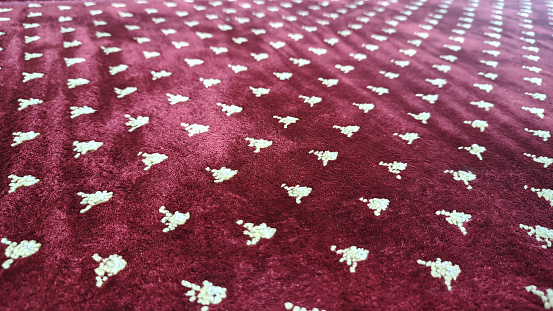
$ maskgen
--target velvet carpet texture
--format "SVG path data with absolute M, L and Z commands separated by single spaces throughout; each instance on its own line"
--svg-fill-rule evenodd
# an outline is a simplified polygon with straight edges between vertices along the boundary
M 553 174 L 551 83 L 553 64 L 553 1 L 403 0 L 390 1 L 140 0 L 115 2 L 51 1 L 0 2 L 0 310 L 540 310 L 553 306 Z

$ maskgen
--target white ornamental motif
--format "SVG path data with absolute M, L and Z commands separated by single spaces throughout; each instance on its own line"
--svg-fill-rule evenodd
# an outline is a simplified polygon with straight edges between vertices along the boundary
M 435 278 L 444 278 L 445 285 L 446 285 L 449 291 L 451 291 L 451 281 L 456 280 L 461 272 L 461 270 L 458 265 L 452 265 L 452 263 L 448 261 L 442 262 L 440 258 L 437 258 L 435 262 L 430 261 L 426 262 L 422 260 L 417 260 L 417 264 L 424 265 L 431 268 L 431 275 Z
M 267 148 L 273 144 L 273 142 L 271 141 L 266 140 L 262 139 L 256 139 L 247 137 L 247 138 L 244 139 L 249 142 L 249 147 L 253 147 L 256 148 L 254 152 L 254 153 L 258 153 L 262 150 L 261 149 Z
M 436 215 L 441 215 L 446 216 L 446 221 L 449 223 L 458 227 L 465 236 L 467 233 L 466 229 L 463 225 L 467 222 L 471 220 L 472 216 L 461 212 L 457 212 L 456 210 L 451 211 L 453 212 L 448 212 L 444 210 L 436 211 Z
M 164 216 L 161 221 L 161 223 L 167 226 L 167 227 L 163 229 L 163 232 L 167 232 L 175 230 L 177 226 L 184 225 L 186 222 L 190 217 L 190 213 L 187 212 L 186 214 L 181 213 L 177 211 L 173 214 L 166 210 L 166 209 L 163 205 L 159 210 L 159 212 L 163 214 Z
M 236 223 L 243 226 L 246 230 L 242 232 L 252 239 L 246 242 L 247 245 L 254 245 L 258 243 L 262 238 L 269 239 L 273 237 L 276 232 L 276 229 L 270 227 L 265 223 L 256 226 L 252 223 L 246 223 L 244 224 L 243 220 L 238 220 Z
M 375 216 L 380 216 L 381 212 L 386 210 L 388 208 L 390 201 L 387 199 L 377 198 L 373 198 L 368 200 L 362 197 L 359 200 L 364 203 L 368 203 L 366 206 L 375 211 L 374 212 Z
M 318 151 L 312 150 L 309 153 L 309 154 L 313 154 L 317 156 L 318 160 L 324 161 L 323 162 L 323 166 L 325 166 L 327 165 L 329 161 L 333 161 L 337 159 L 338 153 L 339 152 L 323 151 Z
M 207 166 L 206 171 L 211 172 L 212 172 L 213 176 L 215 179 L 214 183 L 220 183 L 224 181 L 228 180 L 235 176 L 238 172 L 237 170 L 233 170 L 229 168 L 223 167 L 217 170 L 218 169 L 212 169 L 208 167 Z
M 350 272 L 354 274 L 358 262 L 366 260 L 368 257 L 369 251 L 365 249 L 354 246 L 345 249 L 335 250 L 338 248 L 334 245 L 331 246 L 331 251 L 335 252 L 343 257 L 338 262 L 346 262 L 347 265 L 350 266 Z
M 8 176 L 8 178 L 12 180 L 11 181 L 9 185 L 10 189 L 7 193 L 12 193 L 16 191 L 19 188 L 25 186 L 23 187 L 28 187 L 34 185 L 40 181 L 40 180 L 35 177 L 31 175 L 26 175 L 21 177 L 13 174 Z
M 299 204 L 301 203 L 301 198 L 306 197 L 311 193 L 312 189 L 312 188 L 307 187 L 303 187 L 299 185 L 293 186 L 287 186 L 286 184 L 282 184 L 281 187 L 282 187 L 288 191 L 288 195 L 291 197 L 295 197 L 296 199 L 296 203 Z
M 472 186 L 469 185 L 469 182 L 473 181 L 476 179 L 476 175 L 469 171 L 461 171 L 445 170 L 444 173 L 449 173 L 453 175 L 454 180 L 458 181 L 462 181 L 467 187 L 468 190 L 472 189 Z
M 84 213 L 91 209 L 94 206 L 103 203 L 107 202 L 112 198 L 113 194 L 113 192 L 109 192 L 104 190 L 105 191 L 98 191 L 94 193 L 86 194 L 88 193 L 79 192 L 76 194 L 82 197 L 82 202 L 81 200 L 80 204 L 84 205 L 88 205 L 85 208 L 80 210 L 80 213 Z
M 103 283 L 107 281 L 109 277 L 111 277 L 117 274 L 121 271 L 126 267 L 127 263 L 120 255 L 115 254 L 111 255 L 107 258 L 101 258 L 98 254 L 94 254 L 92 257 L 95 261 L 99 263 L 99 267 L 94 270 L 96 274 L 96 287 L 102 287 Z
M 206 280 L 203 281 L 202 286 L 183 280 L 181 283 L 184 287 L 191 289 L 184 295 L 191 297 L 188 299 L 192 302 L 196 302 L 202 305 L 201 311 L 209 311 L 209 305 L 215 305 L 221 303 L 224 298 L 226 298 L 226 293 L 227 289 L 219 286 L 215 286 L 210 282 Z
M 160 163 L 167 159 L 168 157 L 164 154 L 155 153 L 151 154 L 140 152 L 137 154 L 145 158 L 141 161 L 147 166 L 143 169 L 145 170 L 149 170 L 152 166 Z
M 2 269 L 8 269 L 14 261 L 14 260 L 28 257 L 36 253 L 41 248 L 41 244 L 33 240 L 29 241 L 28 240 L 24 240 L 19 243 L 10 241 L 6 238 L 1 238 L 0 243 L 4 244 L 9 246 L 5 249 L 5 256 L 9 258 L 2 264 Z
M 73 142 L 73 146 L 75 146 L 74 151 L 78 153 L 73 157 L 78 158 L 82 155 L 86 154 L 88 152 L 99 150 L 97 149 L 103 145 L 103 143 L 101 142 L 97 142 L 93 140 L 92 141 L 84 142 L 75 141 Z
M 396 178 L 399 179 L 403 178 L 399 175 L 401 172 L 401 171 L 405 170 L 408 164 L 406 163 L 398 162 L 394 161 L 393 163 L 386 163 L 381 161 L 379 164 L 379 165 L 388 167 L 389 172 L 396 174 L 397 174 Z

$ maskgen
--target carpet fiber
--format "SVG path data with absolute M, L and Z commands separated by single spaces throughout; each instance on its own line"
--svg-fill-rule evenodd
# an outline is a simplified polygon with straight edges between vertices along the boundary
M 553 1 L 456 0 L 370 1 L 168 0 L 109 2 L 53 1 L 0 3 L 0 256 L 0 310 L 329 310 L 539 310 L 553 306 L 553 250 L 553 165 L 551 93 L 553 37 Z

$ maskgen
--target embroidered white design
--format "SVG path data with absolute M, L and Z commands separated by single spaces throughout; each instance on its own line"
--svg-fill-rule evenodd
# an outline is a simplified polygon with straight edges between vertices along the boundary
M 307 187 L 303 187 L 299 185 L 291 186 L 287 186 L 285 183 L 280 186 L 287 190 L 289 196 L 292 197 L 296 198 L 296 203 L 299 204 L 301 203 L 301 198 L 306 197 L 311 193 L 312 189 L 313 188 Z
M 406 163 L 398 162 L 394 161 L 393 163 L 386 163 L 382 161 L 378 164 L 382 166 L 387 166 L 390 173 L 392 173 L 397 174 L 396 178 L 399 179 L 403 178 L 399 175 L 401 172 L 401 171 L 405 170 L 408 164 Z
M 294 117 L 288 116 L 286 117 L 274 116 L 272 117 L 279 120 L 279 123 L 284 123 L 284 128 L 287 128 L 288 126 L 289 125 L 297 122 L 299 119 Z
M 78 86 L 89 84 L 90 82 L 89 80 L 81 78 L 76 78 L 78 79 L 68 79 L 68 80 L 67 84 L 70 89 L 74 88 Z
M 29 131 L 31 132 L 16 132 L 12 133 L 13 137 L 14 143 L 11 144 L 12 147 L 16 146 L 22 143 L 22 142 L 34 139 L 40 135 L 40 133 L 36 133 L 33 131 Z
M 29 99 L 18 99 L 19 105 L 19 106 L 18 110 L 22 110 L 30 106 L 39 104 L 43 103 L 43 101 L 39 99 L 31 98 Z
M 472 189 L 472 186 L 469 185 L 469 182 L 473 181 L 476 179 L 476 175 L 469 171 L 460 171 L 462 170 L 457 171 L 449 170 L 445 170 L 444 173 L 448 173 L 453 175 L 454 180 L 458 181 L 462 181 L 467 187 L 468 190 Z
M 488 126 L 488 123 L 485 121 L 481 120 L 477 120 L 471 121 L 467 120 L 462 123 L 467 124 L 468 124 L 472 126 L 474 128 L 479 128 L 482 133 Z
M 184 47 L 188 47 L 189 45 L 189 43 L 188 42 L 180 41 L 176 42 L 178 41 L 171 41 L 172 45 L 177 49 L 180 49 Z
M 64 58 L 65 62 L 67 67 L 69 67 L 76 64 L 81 63 L 86 61 L 86 59 L 82 58 Z
M 203 305 L 201 311 L 209 311 L 209 305 L 215 305 L 221 303 L 224 298 L 226 298 L 226 293 L 227 289 L 219 286 L 215 286 L 210 281 L 204 280 L 201 287 L 199 285 L 191 283 L 184 280 L 181 283 L 183 286 L 191 289 L 184 295 L 190 296 L 189 300 L 192 302 L 197 301 L 197 303 Z
M 431 114 L 427 112 L 423 112 L 418 114 L 409 113 L 407 114 L 413 117 L 413 118 L 420 121 L 424 124 L 427 124 L 428 119 L 431 117 Z
M 28 73 L 24 72 L 22 73 L 23 77 L 23 82 L 27 82 L 31 80 L 42 78 L 45 75 L 42 73 Z
M 369 85 L 367 88 L 376 93 L 379 95 L 387 94 L 389 93 L 389 89 L 382 87 L 377 87 Z
M 537 193 L 538 197 L 542 198 L 542 197 L 551 204 L 552 208 L 553 206 L 553 190 L 551 189 L 547 189 L 531 188 L 531 191 Z M 524 189 L 528 189 L 528 186 L 526 185 L 525 184 Z
M 25 52 L 24 57 L 24 58 L 26 61 L 29 60 L 42 57 L 43 55 L 43 53 L 29 53 Z
M 189 59 L 185 58 L 184 61 L 191 67 L 198 65 L 200 65 L 204 63 L 204 61 L 200 59 Z
M 163 70 L 158 72 L 154 71 L 151 71 L 152 76 L 152 80 L 154 80 L 154 81 L 163 77 L 169 77 L 173 73 Z
M 255 96 L 258 97 L 262 97 L 260 96 L 265 95 L 269 93 L 270 91 L 270 89 L 262 88 L 254 88 L 250 86 L 250 88 Z
M 91 114 L 95 112 L 96 112 L 96 110 L 90 107 L 86 106 L 80 107 L 72 106 L 71 108 L 70 106 L 71 114 L 71 118 L 75 118 L 82 115 L 87 114 Z
M 149 170 L 152 166 L 160 163 L 167 159 L 168 157 L 164 154 L 155 153 L 151 154 L 140 152 L 137 155 L 145 158 L 141 161 L 147 166 L 143 169 L 145 170 Z
M 452 265 L 452 263 L 448 261 L 442 262 L 440 258 L 437 258 L 435 262 L 429 261 L 417 260 L 417 264 L 424 265 L 431 268 L 431 275 L 435 278 L 444 278 L 444 282 L 450 292 L 451 290 L 451 281 L 456 280 L 461 271 L 460 267 L 457 265 Z
M 14 261 L 14 260 L 28 257 L 38 252 L 41 246 L 41 244 L 33 240 L 29 241 L 28 240 L 24 240 L 18 243 L 10 241 L 6 238 L 2 238 L 0 241 L 3 244 L 8 245 L 4 253 L 8 259 L 2 264 L 2 269 L 8 269 Z
M 199 78 L 200 81 L 204 84 L 205 88 L 208 88 L 214 85 L 221 83 L 221 80 L 217 79 L 208 78 L 210 79 Z
M 10 188 L 8 192 L 8 193 L 12 193 L 16 191 L 19 188 L 24 186 L 27 187 L 34 185 L 40 181 L 40 180 L 35 177 L 31 175 L 26 175 L 21 177 L 13 174 L 8 176 L 9 179 L 11 179 L 9 186 Z
M 403 140 L 407 141 L 407 144 L 412 144 L 414 140 L 419 139 L 418 133 L 408 133 L 410 132 L 403 134 L 395 133 L 392 135 L 397 136 L 398 136 Z
M 474 105 L 478 107 L 478 108 L 482 108 L 486 110 L 487 111 L 489 111 L 489 109 L 494 107 L 494 104 L 487 102 L 481 100 L 481 101 L 476 102 L 474 101 L 470 102 L 471 105 Z
M 249 147 L 254 147 L 256 148 L 254 152 L 255 153 L 259 153 L 261 149 L 266 148 L 272 145 L 273 142 L 271 141 L 266 140 L 262 139 L 255 139 L 247 137 L 247 138 L 244 139 L 249 142 Z
M 175 230 L 177 226 L 184 225 L 186 222 L 190 217 L 190 213 L 188 212 L 185 214 L 181 213 L 177 211 L 173 214 L 166 210 L 165 206 L 161 206 L 160 210 L 158 211 L 164 215 L 164 216 L 161 221 L 161 223 L 167 226 L 167 227 L 163 229 L 163 232 L 167 232 Z
M 248 68 L 246 66 L 238 65 L 230 65 L 229 63 L 228 67 L 232 69 L 235 73 L 240 73 L 238 72 L 246 71 Z
M 323 151 L 318 151 L 312 150 L 308 153 L 311 154 L 313 154 L 317 156 L 318 160 L 322 160 L 323 162 L 323 166 L 325 166 L 327 165 L 329 161 L 333 161 L 337 159 L 338 153 L 339 152 Z
M 286 72 L 279 73 L 277 72 L 273 72 L 273 73 L 278 79 L 283 80 L 288 80 L 292 77 L 292 73 Z
M 82 155 L 86 154 L 88 152 L 99 150 L 97 149 L 103 145 L 103 143 L 101 142 L 97 142 L 93 140 L 92 141 L 84 142 L 74 141 L 72 145 L 76 147 L 73 150 L 78 153 L 73 157 L 78 158 Z
M 122 51 L 122 49 L 118 47 L 107 47 L 101 46 L 101 48 L 106 55 L 110 55 L 109 54 L 118 52 Z
M 347 73 L 355 69 L 354 68 L 354 67 L 350 65 L 344 65 L 336 64 L 335 67 L 336 68 L 342 71 L 342 72 Z
M 522 109 L 522 110 L 530 112 L 530 113 L 535 115 L 543 119 L 544 117 L 545 109 L 543 108 L 531 107 L 527 107 L 523 106 Z
M 353 103 L 354 106 L 356 106 L 365 113 L 367 113 L 371 110 L 375 108 L 375 105 L 371 103 L 364 103 L 360 104 L 356 103 Z
M 270 56 L 266 53 L 260 53 L 258 54 L 254 53 L 249 54 L 257 61 L 260 61 L 264 59 L 266 59 Z
M 546 97 L 547 98 L 546 94 L 536 93 L 525 92 L 525 95 L 531 96 L 534 100 L 535 99 L 542 101 L 545 101 Z
M 391 72 L 381 71 L 379 71 L 379 73 L 385 75 L 383 76 L 389 79 L 394 79 L 400 76 L 399 75 L 399 74 Z
M 107 258 L 103 258 L 98 255 L 99 254 L 95 254 L 91 257 L 97 262 L 99 262 L 99 266 L 94 271 L 96 274 L 96 287 L 102 287 L 103 283 L 107 281 L 109 277 L 111 277 L 117 274 L 121 271 L 126 267 L 127 263 L 120 255 L 115 254 L 111 255 Z
M 223 167 L 219 169 L 212 169 L 208 167 L 207 166 L 206 171 L 211 172 L 212 172 L 213 176 L 215 179 L 214 183 L 220 183 L 224 181 L 228 180 L 235 176 L 238 172 L 237 170 L 233 170 L 229 168 Z
M 81 196 L 82 200 L 79 204 L 86 205 L 87 205 L 85 208 L 80 210 L 80 213 L 84 213 L 91 209 L 93 206 L 107 202 L 112 198 L 113 194 L 113 192 L 109 192 L 105 190 L 103 191 L 96 191 L 98 192 L 88 194 L 83 192 L 78 192 L 77 195 Z
M 229 50 L 225 47 L 215 47 L 211 46 L 210 49 L 217 55 L 224 53 L 227 53 L 228 51 Z
M 544 304 L 544 309 L 551 309 L 553 306 L 553 289 L 546 289 L 546 293 L 537 289 L 537 287 L 533 285 L 528 286 L 524 288 L 533 294 L 539 296 L 542 301 Z
M 123 89 L 115 88 L 114 89 L 115 93 L 117 94 L 117 98 L 122 98 L 138 90 L 137 89 L 136 87 L 127 87 Z
M 543 139 L 543 141 L 547 141 L 551 136 L 550 132 L 549 131 L 537 130 L 531 130 L 527 128 L 524 129 L 524 130 L 531 133 L 535 136 L 537 136 Z
M 317 48 L 309 47 L 308 50 L 319 56 L 322 55 L 326 54 L 327 52 L 327 50 L 323 48 Z
M 306 59 L 299 58 L 290 58 L 290 61 L 292 61 L 294 65 L 298 65 L 298 67 L 302 67 L 302 66 L 310 64 L 310 61 Z
M 438 88 L 442 88 L 446 83 L 447 85 L 447 81 L 444 79 L 439 78 L 435 79 L 431 79 L 427 78 L 428 79 L 424 80 L 435 86 L 438 86 Z
M 330 79 L 318 78 L 318 80 L 322 82 L 322 84 L 328 87 L 334 86 L 338 84 L 339 80 L 337 79 Z
M 140 127 L 144 125 L 149 123 L 149 117 L 139 116 L 136 118 L 135 118 L 130 115 L 127 114 L 124 116 L 130 120 L 124 124 L 130 127 L 129 132 L 131 132 Z
M 361 61 L 366 59 L 368 57 L 364 54 L 360 53 L 350 53 L 349 56 L 357 60 L 357 61 Z
M 349 269 L 351 273 L 355 273 L 355 270 L 359 261 L 365 261 L 368 257 L 369 251 L 365 249 L 354 246 L 345 249 L 335 250 L 338 248 L 334 245 L 332 245 L 330 250 L 343 257 L 338 262 L 345 262 L 350 267 Z
M 535 155 L 524 153 L 524 155 L 531 158 L 536 162 L 544 165 L 544 168 L 547 168 L 549 165 L 553 164 L 553 158 L 550 158 L 542 156 L 538 157 Z
M 288 310 L 295 310 L 304 311 L 308 311 L 307 308 L 298 306 L 293 304 L 290 302 L 286 302 L 284 305 L 285 309 Z M 310 311 L 318 311 L 320 310 L 318 308 L 314 308 Z M 324 309 L 323 309 L 319 311 L 325 311 Z
M 527 230 L 528 235 L 531 236 L 535 235 L 535 239 L 539 242 L 543 241 L 547 244 L 545 245 L 541 245 L 542 249 L 546 249 L 552 246 L 552 244 L 551 240 L 553 240 L 553 230 L 552 230 L 548 228 L 537 225 L 534 227 L 521 224 L 520 223 L 519 227 L 524 230 Z
M 469 151 L 470 154 L 476 155 L 479 159 L 480 160 L 482 160 L 482 153 L 486 151 L 486 148 L 482 146 L 480 146 L 476 144 L 473 144 L 469 147 L 458 147 L 459 150 L 463 149 Z
M 141 44 L 146 43 L 151 41 L 151 39 L 146 37 L 133 37 L 134 40 L 137 41 L 138 44 Z
M 220 103 L 216 103 L 216 105 L 222 107 L 222 112 L 226 113 L 227 116 L 231 116 L 232 114 L 241 112 L 243 109 L 243 108 L 238 106 L 232 105 L 227 105 Z
M 208 132 L 209 128 L 209 126 L 202 125 L 198 124 L 195 124 L 181 123 L 181 126 L 185 127 L 185 130 L 190 134 L 188 134 L 190 137 L 194 135 L 203 133 Z
M 189 100 L 189 97 L 177 94 L 166 93 L 166 95 L 168 98 L 169 103 L 170 105 L 174 105 L 178 103 L 185 102 Z
M 277 49 L 279 49 L 285 46 L 287 44 L 284 42 L 280 41 L 274 42 L 272 41 L 268 43 L 274 48 Z
M 353 137 L 351 136 L 361 128 L 358 126 L 351 126 L 353 125 L 343 127 L 336 125 L 333 126 L 334 129 L 338 129 L 340 130 L 342 134 L 346 135 L 348 137 Z
M 451 66 L 447 65 L 439 65 L 435 64 L 431 67 L 437 69 L 439 71 L 446 73 L 451 70 Z
M 161 54 L 160 52 L 154 51 L 143 51 L 143 54 L 146 59 L 148 59 L 160 56 Z
M 364 203 L 368 202 L 367 207 L 375 211 L 374 212 L 375 216 L 380 216 L 382 211 L 384 211 L 388 208 L 390 201 L 387 199 L 377 198 L 373 198 L 368 200 L 363 197 L 362 196 L 359 200 Z
M 272 238 L 276 232 L 276 229 L 270 227 L 265 223 L 256 226 L 252 223 L 246 223 L 244 224 L 243 220 L 238 220 L 236 223 L 243 226 L 246 230 L 242 234 L 249 236 L 252 240 L 246 241 L 247 245 L 254 245 L 259 242 L 261 238 L 268 239 Z
M 299 98 L 304 99 L 304 103 L 309 103 L 310 105 L 310 107 L 312 107 L 316 104 L 321 102 L 322 100 L 322 98 L 314 96 L 308 97 L 309 96 L 299 95 Z
M 436 215 L 441 215 L 446 216 L 446 221 L 449 223 L 458 227 L 465 236 L 467 233 L 466 228 L 463 227 L 464 223 L 469 221 L 472 217 L 471 215 L 460 212 L 458 212 L 455 210 L 451 211 L 453 212 L 448 212 L 444 210 L 436 211 Z

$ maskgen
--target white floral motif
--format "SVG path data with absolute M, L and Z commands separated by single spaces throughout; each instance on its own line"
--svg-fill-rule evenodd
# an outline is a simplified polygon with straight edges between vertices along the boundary
M 419 120 L 424 124 L 427 124 L 427 120 L 430 118 L 431 114 L 427 112 L 423 112 L 418 114 L 408 113 L 408 115 L 412 116 L 414 119 Z
M 288 80 L 292 77 L 292 73 L 286 72 L 279 73 L 277 72 L 273 72 L 273 73 L 278 79 L 283 80 Z
M 453 175 L 454 180 L 458 181 L 462 181 L 467 187 L 468 190 L 472 189 L 472 186 L 469 185 L 469 182 L 473 181 L 476 179 L 476 175 L 469 171 L 461 171 L 445 170 L 444 173 L 449 173 Z
M 379 95 L 387 94 L 389 93 L 389 89 L 382 87 L 377 87 L 369 85 L 369 86 L 366 87 Z
M 86 106 L 80 107 L 72 106 L 71 108 L 70 106 L 71 114 L 71 118 L 75 118 L 82 115 L 87 114 L 91 114 L 95 112 L 96 112 L 96 110 L 90 107 Z
M 550 203 L 550 204 L 553 208 L 553 190 L 551 189 L 547 189 L 531 188 L 531 191 L 537 193 L 538 197 L 543 198 Z M 528 189 L 528 186 L 526 185 L 525 184 L 524 189 Z
M 448 261 L 442 262 L 440 258 L 437 258 L 435 262 L 430 261 L 426 262 L 422 260 L 417 260 L 417 264 L 424 265 L 431 268 L 431 275 L 435 278 L 444 278 L 445 285 L 446 285 L 449 291 L 451 291 L 451 281 L 456 280 L 461 271 L 458 265 L 452 265 L 452 263 Z
M 117 94 L 117 98 L 122 98 L 138 90 L 137 89 L 136 87 L 127 87 L 124 89 L 114 88 L 115 93 Z
M 194 135 L 203 133 L 208 132 L 209 128 L 209 126 L 202 125 L 198 124 L 195 124 L 181 123 L 181 126 L 185 127 L 185 130 L 190 134 L 188 134 L 190 137 Z
M 386 163 L 382 161 L 378 164 L 382 166 L 387 166 L 390 173 L 392 173 L 397 174 L 396 178 L 399 179 L 401 179 L 401 175 L 398 175 L 402 172 L 401 171 L 405 170 L 408 164 L 406 163 L 398 162 L 394 161 L 393 163 Z
M 152 76 L 152 80 L 154 80 L 154 81 L 163 77 L 168 77 L 172 75 L 172 73 L 164 70 L 158 72 L 154 71 L 151 71 Z
M 482 157 L 482 153 L 486 151 L 486 148 L 482 146 L 480 146 L 476 144 L 473 144 L 469 147 L 458 147 L 459 150 L 463 149 L 469 151 L 470 154 L 476 155 L 479 159 L 479 160 L 483 160 Z
M 543 119 L 544 117 L 545 109 L 543 108 L 531 107 L 527 107 L 523 106 L 522 109 L 522 110 L 530 112 L 530 113 L 535 115 Z
M 279 120 L 279 123 L 284 123 L 284 128 L 287 128 L 288 126 L 289 125 L 297 122 L 299 119 L 294 117 L 288 116 L 286 117 L 274 116 L 272 117 Z
M 109 277 L 111 277 L 117 274 L 121 271 L 126 267 L 127 263 L 120 255 L 115 254 L 111 255 L 107 258 L 102 258 L 97 254 L 95 254 L 91 257 L 97 262 L 99 262 L 99 267 L 94 270 L 96 274 L 96 287 L 102 287 L 103 283 L 107 281 Z
M 318 80 L 322 82 L 322 84 L 328 87 L 334 86 L 338 84 L 339 80 L 337 79 L 330 79 L 318 78 Z
M 257 97 L 261 97 L 263 95 L 269 94 L 270 90 L 271 89 L 261 88 L 263 87 L 258 88 L 254 88 L 250 86 L 250 88 L 255 96 Z
M 222 111 L 228 116 L 230 116 L 235 113 L 240 113 L 243 109 L 243 108 L 238 106 L 232 105 L 228 105 L 220 103 L 216 103 L 216 105 L 222 107 Z
M 243 226 L 246 230 L 242 232 L 251 238 L 251 240 L 247 241 L 247 245 L 254 245 L 259 242 L 261 238 L 268 239 L 272 238 L 276 232 L 276 229 L 270 227 L 265 223 L 256 226 L 252 223 L 246 223 L 244 224 L 243 220 L 238 220 L 236 223 Z
M 446 216 L 446 221 L 449 223 L 458 227 L 465 236 L 467 233 L 466 229 L 463 227 L 464 223 L 469 221 L 472 217 L 471 215 L 460 212 L 458 212 L 455 210 L 451 211 L 453 212 L 448 212 L 444 210 L 436 211 L 436 215 L 441 215 Z
M 333 127 L 334 129 L 338 129 L 340 130 L 342 134 L 346 135 L 348 137 L 353 137 L 351 136 L 361 128 L 358 126 L 353 126 L 351 125 L 343 127 L 342 126 L 334 125 Z
M 537 136 L 543 139 L 543 141 L 547 141 L 551 136 L 550 132 L 549 131 L 537 130 L 531 130 L 527 128 L 523 129 L 527 132 L 529 132 L 533 133 L 534 136 Z
M 40 180 L 31 175 L 26 175 L 21 177 L 13 174 L 8 176 L 8 178 L 12 180 L 11 181 L 9 185 L 11 189 L 7 192 L 9 193 L 13 193 L 19 188 L 24 186 L 27 187 L 34 185 L 40 181 Z
M 9 258 L 2 264 L 2 269 L 8 269 L 14 261 L 14 260 L 28 257 L 36 253 L 41 248 L 41 244 L 33 240 L 29 241 L 28 240 L 24 240 L 18 243 L 10 241 L 6 238 L 1 238 L 0 243 L 4 244 L 8 246 L 5 251 L 5 256 Z
M 418 133 L 408 133 L 410 132 L 403 134 L 394 133 L 393 135 L 395 136 L 399 136 L 402 139 L 408 142 L 407 143 L 408 145 L 412 144 L 414 140 L 419 139 Z
M 285 183 L 280 186 L 284 188 L 288 191 L 288 195 L 291 197 L 295 197 L 296 199 L 296 203 L 299 204 L 301 203 L 301 198 L 306 197 L 311 193 L 312 189 L 312 188 L 307 187 L 303 187 L 299 185 L 293 186 L 287 186 Z
M 254 147 L 256 148 L 254 152 L 255 153 L 259 153 L 262 148 L 266 148 L 272 145 L 273 142 L 271 141 L 266 140 L 262 139 L 255 139 L 247 137 L 247 138 L 244 139 L 249 142 L 249 147 Z
M 552 246 L 553 234 L 553 230 L 552 230 L 548 228 L 537 225 L 535 227 L 529 226 L 522 224 L 518 225 L 522 229 L 527 230 L 528 235 L 531 236 L 535 235 L 535 239 L 539 242 L 543 241 L 547 244 L 541 246 L 544 250 Z
M 128 69 L 129 67 L 130 66 L 123 64 L 119 64 L 121 65 L 114 66 L 110 66 L 109 69 L 110 75 L 114 75 L 118 73 L 122 72 Z
M 100 147 L 104 144 L 103 143 L 92 140 L 93 141 L 84 142 L 74 141 L 72 145 L 76 147 L 73 150 L 78 153 L 73 157 L 78 158 L 82 155 L 86 154 L 86 153 L 91 151 L 95 151 Z
M 91 209 L 94 206 L 108 201 L 112 198 L 113 194 L 113 192 L 109 192 L 104 190 L 105 191 L 96 191 L 98 192 L 88 194 L 83 192 L 78 192 L 77 195 L 81 196 L 82 200 L 79 204 L 86 205 L 87 205 L 85 208 L 80 210 L 80 213 L 84 213 Z
M 30 106 L 39 104 L 43 103 L 43 101 L 39 99 L 31 98 L 29 99 L 18 99 L 19 105 L 20 106 L 18 109 L 18 110 L 22 110 Z
M 321 102 L 322 100 L 322 98 L 314 96 L 308 97 L 309 96 L 299 95 L 299 98 L 304 99 L 304 103 L 309 103 L 310 105 L 310 107 L 312 107 L 316 104 Z
M 296 66 L 297 64 L 299 68 L 300 67 L 310 64 L 310 61 L 306 59 L 299 58 L 290 58 L 290 62 L 291 60 Z
M 14 136 L 14 143 L 11 144 L 12 147 L 16 146 L 22 143 L 22 142 L 34 139 L 40 135 L 40 133 L 36 133 L 33 131 L 29 131 L 31 132 L 15 132 L 11 134 Z
M 257 61 L 260 61 L 269 57 L 267 53 L 260 53 L 258 54 L 254 53 L 249 54 Z
M 78 86 L 89 84 L 90 82 L 89 80 L 81 78 L 76 78 L 78 79 L 68 79 L 68 80 L 67 84 L 70 89 L 74 88 Z
M 43 77 L 45 75 L 42 73 L 29 73 L 23 72 L 23 82 L 27 82 L 34 79 L 38 79 Z
M 238 65 L 230 65 L 229 63 L 228 67 L 232 69 L 235 73 L 240 73 L 238 72 L 246 71 L 248 68 L 246 66 Z
M 191 67 L 198 65 L 200 65 L 204 63 L 204 61 L 200 59 L 189 59 L 185 58 L 184 61 Z
M 354 246 L 345 249 L 335 250 L 338 248 L 334 245 L 331 246 L 331 251 L 335 252 L 343 257 L 338 262 L 346 262 L 347 265 L 350 266 L 350 272 L 354 274 L 358 262 L 366 260 L 368 257 L 369 251 L 365 249 Z
M 553 159 L 551 158 L 546 157 L 542 156 L 538 157 L 535 155 L 524 153 L 524 155 L 531 158 L 536 162 L 544 165 L 544 168 L 546 168 L 550 165 L 553 164 Z
M 533 294 L 539 296 L 542 301 L 544 304 L 544 309 L 551 309 L 553 306 L 553 289 L 546 289 L 546 293 L 537 289 L 538 288 L 534 285 L 530 285 L 530 286 L 525 287 L 525 289 Z
M 155 153 L 151 154 L 140 152 L 139 151 L 138 156 L 142 156 L 145 158 L 141 161 L 147 166 L 143 169 L 145 170 L 149 170 L 152 166 L 160 163 L 168 158 L 165 154 L 163 154 Z
M 212 172 L 213 176 L 215 179 L 214 183 L 220 183 L 224 181 L 228 180 L 235 176 L 238 172 L 237 170 L 233 170 L 229 168 L 223 167 L 217 170 L 218 169 L 212 169 L 208 167 L 207 166 L 206 171 L 211 172 Z
M 189 100 L 189 97 L 188 97 L 178 94 L 165 93 L 168 98 L 168 100 L 170 105 L 174 105 L 178 103 L 185 102 Z
M 375 216 L 380 216 L 381 212 L 386 210 L 387 209 L 390 202 L 388 199 L 377 198 L 373 198 L 368 200 L 362 197 L 359 200 L 364 203 L 368 202 L 367 206 L 374 211 Z
M 227 289 L 219 286 L 215 286 L 210 281 L 204 280 L 201 287 L 199 285 L 191 283 L 184 280 L 181 283 L 183 286 L 191 289 L 186 293 L 186 296 L 190 296 L 189 300 L 192 302 L 197 301 L 197 303 L 203 305 L 200 311 L 209 311 L 209 305 L 213 305 L 221 303 L 224 298 L 226 298 L 226 293 Z
M 149 123 L 149 117 L 139 116 L 136 118 L 134 118 L 127 114 L 127 115 L 124 116 L 130 120 L 124 124 L 130 127 L 129 132 L 131 132 L 140 127 L 144 125 Z
M 317 156 L 318 160 L 322 160 L 323 162 L 323 166 L 325 166 L 327 165 L 329 161 L 333 161 L 337 159 L 338 153 L 339 152 L 323 151 L 318 151 L 312 150 L 308 153 L 310 154 L 314 154 Z
M 167 232 L 175 230 L 177 226 L 184 225 L 186 222 L 190 217 L 190 213 L 188 212 L 185 214 L 181 213 L 177 211 L 173 214 L 166 210 L 166 209 L 163 205 L 159 210 L 159 212 L 163 214 L 164 216 L 161 221 L 161 223 L 166 225 L 167 227 L 163 229 L 163 232 Z
M 122 51 L 122 49 L 118 47 L 107 47 L 101 46 L 102 51 L 107 55 L 118 52 Z
M 213 79 L 211 78 L 207 79 L 201 78 L 199 80 L 203 83 L 206 88 L 208 88 L 214 85 L 221 83 L 221 80 L 217 79 Z
M 356 106 L 365 113 L 367 113 L 371 110 L 375 108 L 375 105 L 371 103 L 364 103 L 360 104 L 356 103 L 353 103 L 354 106 Z

